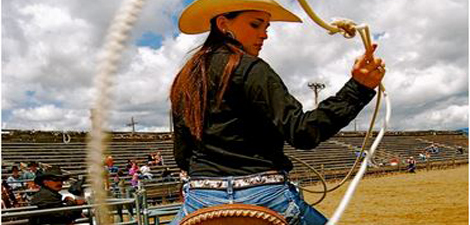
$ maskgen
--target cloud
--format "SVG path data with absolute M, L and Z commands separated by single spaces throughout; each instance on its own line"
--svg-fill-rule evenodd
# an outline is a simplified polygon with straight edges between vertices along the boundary
M 97 0 L 93 1 L 25 0 L 2 2 L 2 128 L 74 130 L 86 130 L 90 128 L 89 112 L 95 97 L 94 82 L 97 57 L 112 19 L 122 1 Z M 361 0 L 355 1 L 339 0 L 319 1 L 309 1 L 318 14 L 327 21 L 337 17 L 349 18 L 360 23 L 368 23 L 379 47 L 376 54 L 386 61 L 388 71 L 384 83 L 392 101 L 393 109 L 391 126 L 393 130 L 454 129 L 468 126 L 468 2 L 464 0 L 451 0 L 435 1 L 431 4 L 425 0 Z M 176 22 L 178 15 L 189 1 L 175 0 L 171 1 L 147 1 L 138 21 L 132 32 L 118 72 L 114 78 L 113 107 L 110 116 L 110 129 L 123 131 L 131 129 L 127 126 L 132 116 L 137 122 L 138 131 L 163 131 L 169 127 L 169 107 L 168 92 L 174 76 L 188 57 L 188 52 L 204 41 L 205 35 L 185 35 L 178 32 Z M 345 39 L 339 35 L 332 36 L 309 19 L 295 0 L 279 0 L 280 3 L 301 17 L 305 23 L 273 23 L 268 32 L 269 37 L 260 56 L 268 62 L 283 79 L 292 94 L 303 103 L 305 110 L 313 109 L 313 92 L 306 86 L 310 82 L 323 82 L 327 87 L 320 94 L 320 100 L 335 94 L 350 77 L 350 71 L 355 58 L 362 54 L 363 48 L 359 38 Z M 367 129 L 374 103 L 374 99 L 359 116 L 357 122 L 360 129 Z M 145 37 L 145 41 L 157 43 L 152 45 L 138 44 Z M 351 123 L 345 130 L 355 129 Z

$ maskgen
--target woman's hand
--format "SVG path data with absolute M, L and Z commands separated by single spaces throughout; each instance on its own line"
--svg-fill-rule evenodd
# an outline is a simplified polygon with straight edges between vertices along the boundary
M 377 48 L 377 44 L 373 44 L 371 50 L 366 50 L 365 54 L 357 58 L 353 67 L 352 71 L 352 75 L 354 79 L 363 85 L 369 88 L 373 89 L 379 85 L 385 73 L 385 64 L 381 58 L 376 58 L 373 54 L 376 48 Z

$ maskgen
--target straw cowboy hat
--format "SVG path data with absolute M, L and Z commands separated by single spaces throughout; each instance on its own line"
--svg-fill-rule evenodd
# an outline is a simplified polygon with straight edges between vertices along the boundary
M 179 28 L 183 33 L 190 34 L 196 34 L 205 32 L 210 30 L 210 20 L 218 15 L 230 12 L 250 10 L 263 11 L 269 13 L 271 16 L 271 21 L 300 22 L 302 22 L 299 17 L 290 12 L 279 4 L 273 0 L 197 0 L 187 7 L 182 13 L 179 20 Z
M 43 185 L 43 181 L 49 179 L 57 179 L 63 181 L 64 181 L 70 178 L 70 176 L 68 175 L 63 175 L 63 174 L 59 166 L 52 166 L 44 171 L 43 173 L 38 175 L 34 180 L 35 183 L 39 185 Z

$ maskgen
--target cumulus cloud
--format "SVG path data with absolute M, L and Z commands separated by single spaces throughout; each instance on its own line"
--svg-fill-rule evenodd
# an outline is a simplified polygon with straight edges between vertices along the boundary
M 92 1 L 70 0 L 25 0 L 2 2 L 2 129 L 89 130 L 89 110 L 94 99 L 93 80 L 95 75 L 96 59 L 111 21 L 121 1 L 96 0 Z M 375 54 L 385 59 L 388 71 L 384 83 L 391 98 L 393 107 L 392 130 L 455 129 L 468 126 L 468 2 L 464 0 L 447 0 L 430 2 L 425 0 L 408 1 L 404 0 L 329 0 L 325 1 L 309 1 L 318 14 L 328 22 L 335 17 L 349 18 L 360 23 L 368 23 L 379 47 Z M 173 0 L 169 1 L 148 1 L 132 33 L 119 70 L 114 79 L 113 108 L 110 114 L 110 129 L 122 131 L 131 130 L 127 125 L 132 117 L 139 123 L 135 127 L 140 131 L 166 131 L 169 125 L 169 106 L 168 91 L 175 74 L 188 57 L 187 52 L 203 42 L 205 35 L 185 35 L 178 32 L 176 23 L 179 13 L 189 1 Z M 273 23 L 268 33 L 269 37 L 260 56 L 268 62 L 284 80 L 291 93 L 303 103 L 305 110 L 313 109 L 313 92 L 306 86 L 310 82 L 323 82 L 327 87 L 320 94 L 320 100 L 336 93 L 350 77 L 350 70 L 355 58 L 362 54 L 363 48 L 359 38 L 345 39 L 339 35 L 331 36 L 307 17 L 295 0 L 278 0 L 284 5 L 302 18 L 305 23 Z M 357 118 L 358 129 L 367 129 L 374 103 L 373 101 Z M 136 45 L 143 35 L 149 33 L 158 38 L 158 47 L 140 46 Z M 355 129 L 352 123 L 346 130 Z

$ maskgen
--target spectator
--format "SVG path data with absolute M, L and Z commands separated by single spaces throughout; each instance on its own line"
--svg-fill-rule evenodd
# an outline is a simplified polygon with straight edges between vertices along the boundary
M 133 162 L 132 165 L 133 166 L 129 169 L 128 174 L 132 176 L 139 170 L 139 166 L 138 166 L 137 162 Z
M 162 156 L 160 152 L 161 151 L 157 151 L 153 158 L 154 158 L 155 165 L 163 166 L 164 165 L 164 161 Z
M 147 165 L 153 165 L 155 163 L 154 159 L 154 155 L 153 153 L 149 153 L 147 156 Z
M 35 189 L 40 188 L 31 180 L 34 180 L 38 175 L 42 174 L 42 170 L 38 169 L 38 165 L 36 162 L 32 161 L 28 164 L 28 170 L 23 174 L 23 178 L 24 180 L 28 180 L 28 188 L 31 189 Z
M 421 161 L 426 161 L 427 159 L 426 154 L 426 150 L 424 150 L 420 153 L 419 154 L 419 159 L 423 160 Z
M 393 166 L 397 166 L 399 163 L 399 159 L 397 158 L 394 158 L 390 159 L 390 165 Z
M 72 183 L 68 189 L 68 192 L 76 196 L 84 197 L 85 192 L 84 187 L 84 186 L 86 183 L 86 176 L 84 176 L 80 175 L 78 180 Z
M 62 200 L 63 196 L 59 193 L 62 189 L 63 181 L 67 180 L 70 177 L 67 175 L 63 175 L 62 172 L 58 166 L 53 166 L 47 169 L 44 173 L 37 176 L 34 181 L 37 184 L 42 188 L 32 197 L 31 205 L 36 205 L 40 209 L 44 209 L 68 206 L 81 205 L 85 204 L 85 200 L 79 199 L 74 200 L 70 195 Z M 74 221 L 82 216 L 81 210 L 68 210 L 66 211 L 56 212 L 37 216 L 32 218 L 31 224 L 73 224 Z
M 19 170 L 17 166 L 12 166 L 11 171 L 12 175 L 7 178 L 7 182 L 11 188 L 13 190 L 17 190 L 22 188 L 23 186 L 22 179 L 19 173 Z
M 112 156 L 107 156 L 107 158 L 105 160 L 105 167 L 108 171 L 110 173 L 116 173 L 119 169 L 118 167 L 114 166 L 114 160 Z
M 431 144 L 431 145 L 425 148 L 426 151 L 431 153 L 435 154 L 439 153 L 440 150 L 438 146 L 434 143 Z
M 2 190 L 1 194 L 2 204 L 2 209 L 5 208 L 18 207 L 19 205 L 18 201 L 11 188 L 6 181 L 7 180 L 3 180 L 1 186 L 1 190 Z
M 163 182 L 167 182 L 172 180 L 171 172 L 169 167 L 166 167 L 162 172 L 161 176 L 163 180 Z
M 125 196 L 125 184 L 124 173 L 122 170 L 118 170 L 118 171 L 115 175 L 113 181 L 113 188 L 115 189 L 115 193 L 117 193 L 117 197 L 120 198 Z
M 124 198 L 125 196 L 126 189 L 125 184 L 124 174 L 123 170 L 119 169 L 117 173 L 114 175 L 112 188 L 114 195 L 114 197 L 119 198 Z M 119 222 L 124 222 L 122 212 L 123 206 L 121 205 L 117 205 L 116 208 L 119 219 L 120 219 Z M 124 207 L 126 207 L 131 215 L 133 215 L 132 209 L 133 208 L 127 205 Z
M 355 151 L 355 156 L 358 157 L 360 156 L 361 150 L 357 150 L 359 151 Z M 365 150 L 363 153 L 362 151 L 362 155 L 361 158 L 367 157 L 366 156 L 367 152 Z
M 138 188 L 140 178 L 141 174 L 141 171 L 137 170 L 132 176 L 131 185 L 134 188 Z
M 428 153 L 427 150 L 425 154 L 426 160 L 427 161 L 431 159 L 431 155 L 429 151 Z
M 188 181 L 189 181 L 189 177 L 187 173 L 187 171 L 183 170 L 181 170 L 179 174 L 179 177 L 182 182 L 185 183 Z
M 459 154 L 463 154 L 464 152 L 463 148 L 460 146 L 459 147 L 458 145 L 457 150 Z
M 410 156 L 407 160 L 408 165 L 407 168 L 408 172 L 413 173 L 415 173 L 416 167 L 416 161 L 413 156 Z
M 140 171 L 142 174 L 142 178 L 145 179 L 152 179 L 153 175 L 151 172 L 151 170 L 149 166 L 145 165 L 144 164 L 141 168 L 140 166 Z

